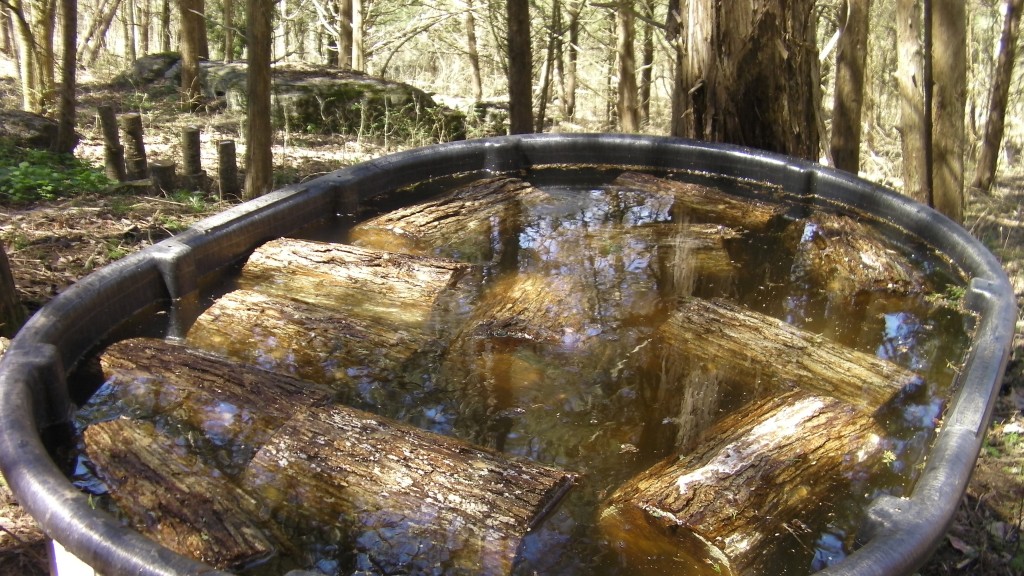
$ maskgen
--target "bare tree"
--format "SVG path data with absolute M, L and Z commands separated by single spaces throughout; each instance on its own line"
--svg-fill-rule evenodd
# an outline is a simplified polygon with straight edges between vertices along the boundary
M 471 80 L 471 90 L 475 102 L 481 101 L 483 97 L 480 62 L 476 32 L 476 25 L 473 0 L 465 0 L 465 6 L 464 25 L 466 34 L 467 56 L 470 64 Z
M 632 0 L 618 0 L 616 12 L 616 31 L 617 43 L 616 47 L 618 67 L 618 92 L 616 109 L 619 128 L 625 132 L 635 132 L 639 130 L 639 116 L 638 93 L 636 74 L 635 49 L 635 26 L 634 9 Z
M 964 172 L 966 85 L 966 12 L 963 0 L 925 0 L 933 3 L 932 36 L 941 40 L 932 47 L 932 66 L 934 92 L 931 113 L 934 129 L 932 141 L 933 167 L 933 186 L 932 195 L 935 208 L 958 223 L 963 222 L 964 204 Z
M 364 29 L 364 8 L 363 0 L 352 0 L 352 54 L 351 65 L 353 70 L 365 71 L 366 67 L 365 60 Z
M 224 62 L 229 63 L 233 61 L 234 55 L 234 35 L 235 31 L 234 24 L 234 0 L 224 0 L 222 5 L 224 28 Z
M 272 20 L 274 0 L 247 0 L 247 35 L 248 57 L 247 93 L 246 154 L 246 177 L 244 195 L 245 199 L 256 198 L 269 192 L 272 186 L 272 172 L 271 79 Z
M 993 83 L 990 96 L 987 120 L 972 187 L 985 193 L 989 193 L 995 177 L 1004 130 L 1006 110 L 1008 103 L 1009 90 L 1012 79 L 1022 10 L 1024 10 L 1024 0 L 1005 0 L 1004 24 L 998 47 L 997 61 L 993 73 Z
M 337 64 L 339 68 L 346 70 L 353 68 L 351 60 L 353 38 L 352 35 L 352 14 L 353 4 L 352 0 L 338 0 L 338 22 L 337 27 L 338 33 L 336 42 L 338 53 L 338 59 Z
M 199 29 L 202 18 L 200 11 L 199 0 L 178 0 L 180 12 L 181 32 L 181 104 L 183 110 L 195 110 L 199 103 L 201 96 L 199 74 Z
M 930 192 L 927 185 L 925 161 L 926 157 L 925 150 L 927 141 L 924 101 L 924 66 L 921 42 L 922 19 L 921 0 L 896 0 L 896 30 L 898 59 L 896 76 L 898 85 L 900 110 L 899 131 L 901 135 L 901 145 L 903 169 L 904 193 L 923 203 L 929 203 Z
M 507 19 L 508 23 L 507 36 L 508 62 L 509 110 L 510 134 L 530 133 L 533 129 L 532 114 L 532 60 L 529 4 L 528 0 L 507 0 Z
M 861 117 L 864 95 L 864 81 L 867 50 L 869 19 L 871 0 L 843 0 L 840 6 L 840 19 L 842 27 L 836 61 L 836 81 L 832 122 L 831 152 L 835 167 L 857 174 L 859 168 L 859 158 L 861 138 Z
M 76 109 L 77 49 L 77 37 L 78 9 L 77 0 L 61 0 L 62 26 L 62 80 L 58 105 L 58 128 L 57 137 L 53 143 L 52 149 L 57 152 L 72 153 L 77 142 L 75 131 Z

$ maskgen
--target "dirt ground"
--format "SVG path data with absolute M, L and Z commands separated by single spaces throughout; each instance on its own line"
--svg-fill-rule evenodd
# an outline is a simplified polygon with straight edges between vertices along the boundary
M 7 247 L 20 297 L 33 311 L 82 276 L 118 258 L 172 235 L 204 216 L 224 210 L 230 203 L 203 196 L 158 197 L 147 192 L 84 197 L 17 209 L 0 207 L 0 235 Z M 987 440 L 968 490 L 952 527 L 929 563 L 919 572 L 924 576 L 959 574 L 998 575 L 1024 575 L 1024 553 L 1019 534 L 1024 522 L 1024 339 L 1018 322 L 1018 336 Z M 222 113 L 199 113 L 189 116 L 161 116 L 159 110 L 169 108 L 159 93 L 117 92 L 105 87 L 85 85 L 79 115 L 83 139 L 77 154 L 101 162 L 101 139 L 94 112 L 98 102 L 118 102 L 126 108 L 146 112 L 146 138 L 151 157 L 175 157 L 181 128 L 190 123 L 203 129 L 204 167 L 215 166 L 213 141 L 238 137 L 239 120 Z M 1019 299 L 1024 298 L 1024 177 L 1002 174 L 999 185 L 991 197 L 972 197 L 969 201 L 967 228 L 1003 261 Z M 379 146 L 340 136 L 281 135 L 275 145 L 278 184 L 304 179 L 388 152 Z M 23 512 L 0 478 L 0 576 L 48 574 L 45 538 L 34 521 Z

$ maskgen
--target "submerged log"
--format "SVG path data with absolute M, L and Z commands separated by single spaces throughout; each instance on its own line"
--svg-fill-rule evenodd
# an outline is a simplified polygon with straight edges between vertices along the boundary
M 606 500 L 598 524 L 613 546 L 634 561 L 630 565 L 650 568 L 649 574 L 678 573 L 705 575 L 771 573 L 769 550 L 790 536 L 791 524 L 811 523 L 831 492 L 877 463 L 882 453 L 881 431 L 873 419 L 837 400 L 793 391 L 754 404 L 725 418 L 708 430 L 704 440 L 693 452 L 669 457 L 624 484 Z
M 421 330 L 443 296 L 472 270 L 468 265 L 448 260 L 407 255 L 345 245 L 281 238 L 263 244 L 247 260 L 238 283 L 240 287 L 366 318 L 372 318 L 394 330 L 411 326 Z
M 340 400 L 377 411 L 406 405 L 408 399 L 397 395 L 418 393 L 418 383 L 405 378 L 406 364 L 422 351 L 426 355 L 432 354 L 436 342 L 426 326 L 412 327 L 371 320 L 358 313 L 343 313 L 249 290 L 236 290 L 221 297 L 197 319 L 187 336 L 187 344 L 268 370 L 327 385 L 334 389 Z
M 98 416 L 104 418 L 119 414 L 127 414 L 137 418 L 151 419 L 182 430 L 183 435 L 193 430 L 201 432 L 222 469 L 240 468 L 270 436 L 272 432 L 292 416 L 297 406 L 319 405 L 329 402 L 333 394 L 330 388 L 203 353 L 185 346 L 156 339 L 132 339 L 111 344 L 99 359 L 106 383 L 86 408 L 90 412 L 109 410 L 115 413 Z
M 808 278 L 814 286 L 832 296 L 847 298 L 861 292 L 882 291 L 899 294 L 921 293 L 926 288 L 925 278 L 919 266 L 915 266 L 905 255 L 887 245 L 880 232 L 848 216 L 819 212 L 806 219 L 793 222 L 787 231 L 788 243 L 795 253 L 793 282 L 799 282 L 801 276 Z
M 533 463 L 509 459 L 447 437 L 435 435 L 351 409 L 335 406 L 304 412 L 286 425 L 259 451 L 241 478 L 242 485 L 258 496 L 279 523 L 306 531 L 323 531 L 334 536 L 344 556 L 354 557 L 358 566 L 372 567 L 378 573 L 509 574 L 521 538 L 558 503 L 574 482 L 574 475 Z
M 869 413 L 873 413 L 904 387 L 921 381 L 918 375 L 893 363 L 835 343 L 819 335 L 802 330 L 775 318 L 761 314 L 725 300 L 682 299 L 679 307 L 658 331 L 659 338 L 669 350 L 676 350 L 680 356 L 703 370 L 752 385 L 762 382 L 778 387 L 795 387 L 840 399 Z
M 138 420 L 118 419 L 90 425 L 83 434 L 86 450 L 98 477 L 106 484 L 113 499 L 135 529 L 177 552 L 200 560 L 218 568 L 238 568 L 273 555 L 283 542 L 276 531 L 256 521 L 260 515 L 259 504 L 216 469 L 205 464 L 173 439 L 159 432 L 152 423 Z
M 773 219 L 785 213 L 784 205 L 753 198 L 745 198 L 727 193 L 706 185 L 687 183 L 638 172 L 625 172 L 613 182 L 611 186 L 631 190 L 636 190 L 651 194 L 667 195 L 674 201 L 672 210 L 675 221 L 706 222 L 719 223 L 754 230 L 764 229 Z
M 392 211 L 360 223 L 351 230 L 351 239 L 356 245 L 412 254 L 443 256 L 473 263 L 496 263 L 504 258 L 515 258 L 518 250 L 518 237 L 524 206 L 541 202 L 547 199 L 547 195 L 522 180 L 503 176 L 481 179 L 425 202 Z

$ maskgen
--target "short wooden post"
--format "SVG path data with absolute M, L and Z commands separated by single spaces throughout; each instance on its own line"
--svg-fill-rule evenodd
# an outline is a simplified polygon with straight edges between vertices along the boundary
M 202 167 L 201 158 L 200 129 L 196 126 L 186 126 L 182 131 L 183 177 L 183 186 L 190 190 L 205 190 L 206 174 Z
M 125 166 L 124 149 L 120 141 L 116 116 L 112 108 L 108 105 L 100 105 L 97 110 L 104 139 L 105 171 L 108 178 L 121 182 L 127 179 Z
M 125 151 L 126 173 L 128 179 L 137 180 L 146 178 L 148 171 L 146 155 L 143 138 L 143 128 L 141 115 L 137 113 L 129 113 L 120 117 L 121 129 L 124 133 L 126 142 Z
M 175 190 L 175 163 L 170 161 L 154 160 L 149 167 L 150 176 L 152 183 L 154 193 L 167 196 Z
M 238 170 L 236 156 L 235 144 L 233 140 L 222 140 L 218 142 L 218 185 L 219 195 L 221 199 L 232 197 L 241 197 L 241 192 L 238 179 Z

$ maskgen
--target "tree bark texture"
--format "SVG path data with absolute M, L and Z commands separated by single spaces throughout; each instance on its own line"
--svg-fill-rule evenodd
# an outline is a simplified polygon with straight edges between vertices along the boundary
M 273 133 L 271 122 L 271 70 L 271 60 L 273 0 L 247 0 L 247 19 L 248 73 L 246 79 L 247 101 L 246 144 L 246 176 L 244 199 L 252 199 L 268 193 L 271 189 L 273 181 L 272 149 Z
M 280 544 L 273 531 L 259 524 L 260 503 L 217 471 L 158 430 L 152 423 L 137 420 L 119 419 L 90 425 L 83 434 L 86 448 L 97 474 L 107 486 L 113 499 L 128 518 L 134 528 L 178 553 L 198 559 L 217 568 L 236 568 L 272 556 Z
M 71 154 L 77 144 L 78 139 L 75 131 L 76 115 L 77 46 L 78 8 L 77 0 L 61 0 L 62 36 L 62 66 L 61 83 L 58 106 L 58 132 L 52 148 L 56 152 Z
M 195 111 L 200 103 L 201 91 L 199 73 L 200 28 L 205 26 L 201 13 L 201 0 L 178 0 L 179 10 L 179 20 L 181 24 L 181 106 L 183 111 Z
M 989 103 L 987 120 L 972 187 L 989 194 L 994 181 L 1000 155 L 1010 88 L 1013 75 L 1021 15 L 1024 10 L 1024 0 L 1007 0 L 1005 4 L 1003 29 L 1000 39 Z
M 235 33 L 234 14 L 235 9 L 234 4 L 234 0 L 223 0 L 222 7 L 224 27 L 224 47 L 223 45 L 224 54 L 223 58 L 225 63 L 231 63 L 234 58 L 234 45 L 235 41 L 234 37 Z
M 927 289 L 923 272 L 905 256 L 886 244 L 880 233 L 861 221 L 845 215 L 837 215 L 819 212 L 805 219 L 794 221 L 785 233 L 788 245 L 796 255 L 792 270 L 800 280 L 808 280 L 813 288 L 827 293 L 831 299 L 848 299 L 859 293 L 872 292 L 885 292 L 893 294 L 907 294 L 922 293 Z
M 725 300 L 682 299 L 677 309 L 658 332 L 661 342 L 693 367 L 718 374 L 721 378 L 746 384 L 750 390 L 778 391 L 793 387 L 807 390 L 818 395 L 835 397 L 867 413 L 873 413 L 888 402 L 901 390 L 921 381 L 918 375 L 893 363 L 835 343 L 819 335 L 795 327 L 781 320 L 761 314 Z
M 366 71 L 365 56 L 364 25 L 364 9 L 363 0 L 352 0 L 352 70 L 362 71 Z
M 154 195 L 168 197 L 177 189 L 176 165 L 173 161 L 159 160 L 153 160 L 149 165 L 149 172 Z
M 638 132 L 639 126 L 638 89 L 636 75 L 635 48 L 635 19 L 633 11 L 633 2 L 628 0 L 619 0 L 617 8 L 615 12 L 617 36 L 618 87 L 617 106 L 618 125 L 620 130 L 624 132 Z
M 682 63 L 677 94 L 679 118 L 674 119 L 676 135 L 740 144 L 815 160 L 819 153 L 819 137 L 815 115 L 819 103 L 815 98 L 818 75 L 813 1 L 747 0 L 721 3 L 708 0 L 696 0 L 687 3 L 685 16 L 679 19 Z
M 898 56 L 897 78 L 900 106 L 899 130 L 901 137 L 903 172 L 903 193 L 925 204 L 929 203 L 930 195 L 927 185 L 925 159 L 926 128 L 924 102 L 924 67 L 921 40 L 921 0 L 896 0 L 896 32 Z
M 240 480 L 243 486 L 254 493 L 277 521 L 286 527 L 297 526 L 302 530 L 331 529 L 341 533 L 345 547 L 383 573 L 421 573 L 441 568 L 444 573 L 508 574 L 522 537 L 554 507 L 574 482 L 574 476 L 559 470 L 501 456 L 446 437 L 434 435 L 342 407 L 336 406 L 306 411 L 289 422 L 258 452 Z
M 217 147 L 218 153 L 218 191 L 220 199 L 239 198 L 241 192 L 239 184 L 237 160 L 234 140 L 220 140 Z
M 140 180 L 148 177 L 148 164 L 143 136 L 143 127 L 141 114 L 136 113 L 128 113 L 121 116 L 119 120 L 125 143 L 125 162 L 127 178 L 131 180 Z
M 861 138 L 861 115 L 864 97 L 865 73 L 871 0 L 844 0 L 840 6 L 840 21 L 844 23 L 840 39 L 836 60 L 836 85 L 833 112 L 831 143 L 831 152 L 835 167 L 856 174 L 859 170 L 859 158 Z
M 508 24 L 507 37 L 508 62 L 509 116 L 509 134 L 529 133 L 533 130 L 532 87 L 532 66 L 530 20 L 530 10 L 528 0 L 510 0 L 506 3 Z
M 325 404 L 334 397 L 331 387 L 260 369 L 255 363 L 240 363 L 191 347 L 155 339 L 133 339 L 115 343 L 105 349 L 100 358 L 104 387 L 88 409 L 115 410 L 110 416 L 126 416 L 158 423 L 165 432 L 176 430 L 194 446 L 203 445 L 220 469 L 230 473 L 238 473 L 278 427 L 283 425 L 299 407 Z
M 542 200 L 548 196 L 522 180 L 506 177 L 496 177 L 476 181 L 431 200 L 408 207 L 395 210 L 357 225 L 351 232 L 351 240 L 358 245 L 406 253 L 439 256 L 475 263 L 497 262 L 503 257 L 514 257 L 515 238 L 521 225 L 520 215 L 525 206 Z M 496 237 L 502 240 L 496 245 L 492 240 Z
M 483 94 L 480 63 L 477 39 L 476 26 L 476 19 L 474 13 L 474 4 L 473 0 L 466 0 L 465 12 L 463 20 L 466 35 L 467 53 L 467 57 L 470 65 L 471 83 L 471 92 L 474 102 L 481 102 L 483 98 Z
M 352 67 L 352 55 L 353 37 L 352 16 L 353 0 L 338 0 L 338 21 L 337 25 L 338 33 L 337 47 L 338 51 L 338 67 L 344 70 L 350 70 Z
M 934 43 L 932 57 L 934 92 L 931 115 L 933 120 L 933 199 L 935 208 L 959 224 L 963 222 L 965 202 L 964 186 L 965 120 L 967 93 L 966 78 L 967 48 L 965 4 L 960 0 L 933 0 L 932 35 L 938 41 Z
M 127 180 L 125 156 L 125 150 L 120 140 L 117 119 L 113 110 L 110 105 L 98 105 L 97 111 L 104 138 L 104 157 L 105 173 L 111 180 L 122 182 Z
M 25 319 L 25 311 L 16 293 L 16 288 L 8 257 L 2 240 L 0 240 L 0 336 L 11 338 L 19 330 Z
M 704 441 L 694 451 L 669 457 L 623 485 L 606 500 L 599 522 L 613 546 L 650 573 L 723 574 L 772 573 L 771 567 L 758 564 L 771 560 L 765 549 L 789 536 L 788 524 L 816 514 L 831 489 L 849 482 L 849 477 L 876 465 L 882 453 L 881 428 L 873 419 L 831 398 L 791 392 L 752 404 L 724 418 L 707 431 Z

